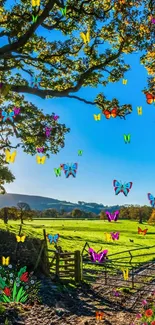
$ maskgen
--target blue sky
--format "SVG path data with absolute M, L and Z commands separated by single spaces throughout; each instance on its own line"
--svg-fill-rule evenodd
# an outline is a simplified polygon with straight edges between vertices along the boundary
M 6 186 L 7 193 L 14 193 L 36 195 L 74 202 L 81 201 L 101 203 L 105 205 L 128 204 L 149 204 L 146 193 L 150 192 L 155 195 L 155 186 L 153 177 L 154 171 L 155 152 L 154 148 L 155 122 L 155 106 L 146 104 L 145 95 L 141 92 L 147 84 L 147 72 L 143 66 L 139 63 L 140 53 L 125 56 L 125 62 L 131 65 L 131 69 L 125 74 L 124 78 L 128 79 L 127 85 L 122 85 L 122 79 L 116 83 L 110 84 L 104 89 L 101 85 L 97 88 L 85 88 L 80 91 L 78 95 L 92 101 L 100 91 L 106 95 L 107 99 L 118 98 L 121 104 L 131 104 L 133 108 L 133 113 L 127 116 L 126 120 L 115 118 L 108 120 L 102 115 L 101 121 L 95 121 L 92 115 L 100 113 L 99 109 L 76 100 L 64 98 L 52 99 L 41 99 L 33 95 L 26 95 L 25 98 L 35 104 L 47 114 L 54 112 L 60 116 L 59 123 L 65 123 L 67 127 L 71 127 L 71 131 L 66 137 L 65 148 L 61 149 L 60 153 L 56 155 L 51 155 L 50 159 L 46 161 L 44 165 L 38 165 L 35 158 L 23 153 L 21 149 L 17 149 L 17 156 L 14 164 L 10 164 L 10 168 L 16 178 L 15 182 Z M 67 180 L 63 172 L 61 177 L 56 178 L 53 168 L 58 167 L 62 163 L 78 162 L 77 178 L 70 176 Z M 113 179 L 124 182 L 133 181 L 133 186 L 127 198 L 121 193 L 116 197 L 112 183 Z M 131 133 L 131 144 L 124 144 L 123 134 Z M 141 117 L 137 113 L 137 106 L 142 106 L 143 113 Z M 83 156 L 79 158 L 78 153 L 79 148 L 83 150 Z

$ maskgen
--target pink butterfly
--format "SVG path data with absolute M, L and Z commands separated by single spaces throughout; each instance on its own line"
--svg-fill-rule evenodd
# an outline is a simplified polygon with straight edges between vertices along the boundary
M 113 219 L 113 221 L 117 221 L 120 211 L 118 211 L 118 210 L 113 213 L 113 214 L 107 211 L 105 212 L 108 218 L 108 220 L 110 223 Z
M 17 115 L 20 113 L 20 108 L 14 107 L 14 114 Z
M 155 23 L 155 18 L 152 18 L 151 21 L 154 25 Z
M 56 122 L 57 120 L 58 118 L 59 120 L 59 116 L 55 115 L 54 114 L 53 118 Z
M 38 146 L 37 151 L 39 153 L 43 153 L 44 149 L 44 147 L 40 147 L 40 149 Z
M 104 262 L 105 259 L 108 252 L 108 250 L 103 250 L 102 252 L 98 253 L 96 253 L 92 248 L 88 248 L 90 249 L 88 250 L 90 255 L 91 261 L 94 262 L 98 261 L 100 263 Z
M 45 130 L 46 137 L 50 137 L 51 133 L 52 127 L 46 127 Z
M 119 238 L 119 232 L 113 233 L 115 232 L 112 232 L 110 233 L 113 240 L 118 240 Z

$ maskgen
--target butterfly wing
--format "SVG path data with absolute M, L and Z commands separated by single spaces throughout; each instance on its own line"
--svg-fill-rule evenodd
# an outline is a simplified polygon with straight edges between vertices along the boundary
M 93 114 L 95 120 L 97 121 L 97 115 L 95 114 Z
M 13 118 L 15 115 L 14 111 L 11 111 L 9 114 L 9 118 L 13 123 Z
M 117 115 L 117 108 L 113 108 L 115 109 L 113 109 L 112 108 L 111 115 L 114 119 Z
M 104 112 L 103 112 L 106 118 L 106 119 L 110 119 L 111 115 L 110 111 L 108 110 L 104 110 Z
M 86 34 L 86 39 L 89 44 L 90 41 L 90 30 L 88 30 Z
M 118 195 L 122 190 L 122 184 L 117 181 L 118 180 L 113 180 L 113 184 L 115 192 L 115 195 Z
M 2 117 L 3 122 L 5 122 L 8 116 L 6 112 L 4 111 L 2 111 L 2 115 L 3 119 Z
M 102 252 L 98 254 L 98 262 L 100 263 L 104 262 L 106 256 L 108 252 L 108 250 L 106 250 L 102 251 Z
M 24 242 L 26 237 L 25 235 L 24 235 L 20 237 L 21 242 Z
M 144 229 L 143 231 L 143 235 L 147 235 L 146 234 L 148 230 L 149 229 Z
M 59 238 L 59 234 L 57 234 L 53 236 L 53 240 L 56 244 Z
M 153 98 L 152 94 L 148 93 L 146 93 L 146 100 L 148 104 L 152 104 L 153 102 Z
M 67 164 L 63 164 L 63 168 L 66 178 L 68 178 L 70 174 L 70 166 Z
M 131 182 L 127 182 L 129 183 L 124 184 L 122 188 L 122 191 L 125 196 L 127 196 L 131 188 L 133 183 Z
M 16 238 L 17 242 L 20 242 L 20 236 L 16 235 Z
M 14 163 L 15 162 L 16 154 L 17 154 L 15 150 L 14 153 L 13 151 L 11 155 L 10 153 L 10 162 Z
M 71 165 L 71 173 L 74 178 L 76 177 L 77 167 L 78 169 L 78 163 L 75 163 Z
M 10 261 L 10 257 L 7 257 L 5 260 L 5 264 L 8 266 Z
M 50 234 L 48 234 L 47 237 L 49 241 L 50 244 L 52 244 L 53 240 L 53 236 Z
M 152 207 L 155 207 L 155 197 L 152 197 L 154 196 L 150 193 L 146 194 L 148 195 L 148 198 Z
M 139 226 L 138 228 L 138 234 L 141 234 L 143 232 L 141 228 Z
M 114 219 L 115 223 L 118 219 L 118 218 L 120 211 L 118 210 L 117 209 L 114 213 L 113 221 Z
M 10 162 L 10 151 L 7 149 L 5 150 L 6 162 Z
M 89 251 L 88 249 L 90 256 L 92 262 L 96 262 L 97 258 L 96 253 L 92 248 L 89 248 Z
M 86 36 L 82 31 L 80 34 L 80 35 L 84 43 L 86 44 L 87 41 Z
M 107 211 L 105 212 L 108 218 L 108 221 L 111 222 L 112 220 L 111 213 Z

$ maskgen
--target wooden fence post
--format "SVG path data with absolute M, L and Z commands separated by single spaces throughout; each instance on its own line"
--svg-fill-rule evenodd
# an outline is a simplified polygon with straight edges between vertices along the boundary
M 75 251 L 75 256 L 74 254 L 75 260 L 75 281 L 78 282 L 82 281 L 82 265 L 81 252 L 79 251 Z
M 48 250 L 46 236 L 46 231 L 47 230 L 43 229 L 44 243 L 44 255 L 43 260 L 44 270 L 47 275 L 49 275 L 50 271 L 49 261 L 48 256 Z
M 60 255 L 57 251 L 55 254 L 56 260 L 56 279 L 59 279 L 59 267 L 60 259 Z
M 105 260 L 105 285 L 107 285 L 107 265 Z

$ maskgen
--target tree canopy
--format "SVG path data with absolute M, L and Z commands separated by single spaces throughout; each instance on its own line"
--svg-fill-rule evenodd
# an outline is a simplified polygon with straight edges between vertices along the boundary
M 55 120 L 53 111 L 46 114 L 32 103 L 25 99 L 24 94 L 31 94 L 46 100 L 54 98 L 71 98 L 83 102 L 91 107 L 97 106 L 103 115 L 106 110 L 117 109 L 117 118 L 123 118 L 132 113 L 132 106 L 128 103 L 121 104 L 116 97 L 111 100 L 106 97 L 106 86 L 110 83 L 118 82 L 131 67 L 125 62 L 125 54 L 140 52 L 142 55 L 140 61 L 145 67 L 149 75 L 147 89 L 141 90 L 154 93 L 155 52 L 153 48 L 153 25 L 151 21 L 151 1 L 143 0 L 105 0 L 101 1 L 97 0 L 70 0 L 66 3 L 62 0 L 32 0 L 39 6 L 32 5 L 30 1 L 22 0 L 18 3 L 14 2 L 8 7 L 5 0 L 1 0 L 0 15 L 0 38 L 1 42 L 0 53 L 0 74 L 1 80 L 0 89 L 1 93 L 0 100 L 0 158 L 1 162 L 0 181 L 1 191 L 5 192 L 3 185 L 5 181 L 9 182 L 13 181 L 14 177 L 7 167 L 8 163 L 5 159 L 5 150 L 21 147 L 26 154 L 35 155 L 37 147 L 44 147 L 44 153 L 48 159 L 51 154 L 57 154 L 65 144 L 65 135 L 71 130 L 64 124 L 60 124 L 59 119 Z M 98 94 L 94 100 L 79 96 L 78 92 L 85 87 L 98 87 L 100 84 L 103 88 L 103 92 Z M 20 113 L 9 119 L 9 114 L 20 107 Z M 45 127 L 51 127 L 52 129 L 48 138 L 45 132 Z M 14 145 L 12 139 L 17 139 Z M 45 37 L 45 33 L 50 35 Z

